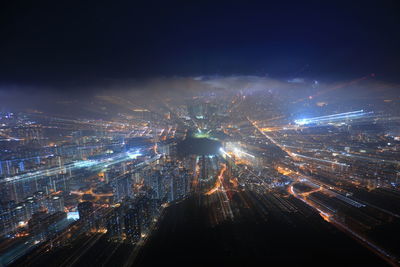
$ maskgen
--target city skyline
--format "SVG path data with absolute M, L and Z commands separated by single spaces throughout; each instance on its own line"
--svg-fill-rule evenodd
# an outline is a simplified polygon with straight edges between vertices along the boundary
M 66 2 L 42 1 L 35 3 L 13 1 L 0 10 L 0 33 L 4 40 L 0 44 L 0 204 L 0 266 L 314 266 L 400 266 L 398 235 L 400 227 L 400 109 L 398 6 L 395 1 L 329 2 L 305 1 L 301 2 L 181 1 L 142 3 L 133 1 L 101 2 Z

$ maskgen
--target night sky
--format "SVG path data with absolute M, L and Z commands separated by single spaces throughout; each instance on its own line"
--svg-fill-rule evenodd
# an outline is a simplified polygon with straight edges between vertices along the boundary
M 331 80 L 352 79 L 375 73 L 377 78 L 389 81 L 398 81 L 400 66 L 400 9 L 396 1 L 352 1 L 321 3 L 326 1 L 261 2 L 245 1 L 141 1 L 52 1 L 9 1 L 0 8 L 0 84 L 36 85 L 81 84 L 111 80 L 138 79 L 165 76 L 224 75 L 255 75 L 282 78 L 307 77 Z

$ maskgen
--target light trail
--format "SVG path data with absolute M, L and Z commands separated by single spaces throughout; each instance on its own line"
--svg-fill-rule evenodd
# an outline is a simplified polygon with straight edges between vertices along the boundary
M 293 153 L 288 150 L 282 145 L 278 142 L 276 141 L 270 136 L 263 132 L 261 128 L 257 126 L 257 124 L 256 123 L 252 121 L 247 117 L 247 119 L 253 126 L 254 127 L 263 135 L 271 142 L 290 155 L 291 153 Z
M 373 114 L 373 112 L 364 112 L 364 110 L 360 110 L 356 111 L 348 112 L 324 116 L 309 118 L 302 119 L 298 119 L 294 121 L 297 125 L 302 125 L 317 124 L 329 122 L 334 122 L 351 119 L 356 119 L 367 116 L 368 115 Z
M 55 155 L 53 154 L 49 154 L 45 155 L 42 155 L 38 156 L 40 155 L 33 157 L 22 158 L 10 159 L 5 159 L 0 161 L 0 164 L 8 161 L 9 162 L 17 162 L 24 161 L 37 160 L 41 158 L 45 158 L 52 157 Z
M 229 144 L 228 145 L 227 143 L 226 148 L 228 151 L 228 152 L 226 151 L 222 148 L 220 148 L 220 151 L 222 154 L 229 155 L 229 153 L 232 153 L 239 158 L 241 158 L 245 156 L 247 156 L 251 158 L 255 158 L 255 156 L 245 151 L 244 151 L 235 145 Z
M 370 161 L 373 162 L 389 163 L 392 164 L 400 165 L 400 161 L 395 160 L 381 159 L 383 158 L 369 157 L 363 156 L 351 153 L 343 153 L 343 152 L 339 155 L 343 156 L 357 158 L 364 160 Z
M 11 183 L 25 181 L 35 179 L 43 179 L 57 174 L 64 173 L 75 170 L 86 168 L 90 168 L 93 170 L 100 170 L 116 164 L 131 160 L 142 154 L 137 151 L 133 152 L 127 152 L 119 153 L 113 156 L 99 160 L 85 160 L 69 163 L 62 166 L 54 167 L 27 173 L 11 177 L 3 178 L 5 179 L 0 180 L 0 183 Z M 141 163 L 137 164 L 140 165 Z
M 295 159 L 297 158 L 295 157 L 306 158 L 304 159 L 314 160 L 337 165 L 346 167 L 350 166 L 348 164 L 322 159 L 311 157 L 291 152 L 292 151 L 288 150 L 286 145 L 282 145 L 264 132 L 263 132 L 261 128 L 258 127 L 255 123 L 248 119 L 251 124 L 262 134 L 270 141 L 275 145 L 285 152 L 291 157 Z
M 323 210 L 306 198 L 306 196 L 302 196 L 296 193 L 292 185 L 290 185 L 287 190 L 292 195 L 317 211 L 323 219 L 349 234 L 355 239 L 369 248 L 375 253 L 394 266 L 398 266 L 398 259 L 380 247 L 375 244 L 354 231 L 347 226 L 340 222 L 331 214 Z M 362 110 L 353 112 L 338 114 L 296 121 L 297 124 L 302 125 L 321 122 L 327 122 L 361 117 L 373 113 L 371 112 L 366 113 Z M 337 164 L 344 166 L 348 166 L 347 164 L 328 161 L 328 160 L 313 158 L 291 152 L 286 147 L 281 145 L 270 136 L 260 129 L 255 123 L 248 119 L 251 124 L 270 141 L 287 153 L 290 157 L 297 157 L 320 161 Z M 366 205 L 350 199 L 327 189 L 325 185 L 321 185 L 321 190 L 334 193 L 334 196 L 341 200 L 358 208 L 367 206 Z M 298 179 L 291 177 L 296 182 Z M 320 185 L 320 182 L 316 183 Z
M 358 241 L 365 245 L 378 255 L 389 263 L 394 266 L 398 266 L 397 258 L 386 251 L 377 245 L 370 241 L 351 229 L 347 226 L 336 219 L 334 215 L 322 210 L 316 205 L 310 201 L 302 195 L 296 193 L 292 184 L 288 188 L 288 192 L 296 198 L 300 200 L 312 208 L 315 209 L 324 220 L 332 224 L 343 231 L 349 234 Z M 356 203 L 362 206 L 366 206 L 354 201 Z
M 223 187 L 222 182 L 223 176 L 227 168 L 226 169 L 226 164 L 222 164 L 222 167 L 218 176 L 214 187 L 204 194 L 209 195 L 210 195 L 217 191 L 221 187 Z
M 295 153 L 292 152 L 291 155 L 294 157 L 298 157 L 307 159 L 317 161 L 323 162 L 327 163 L 341 166 L 346 167 L 350 166 L 350 165 L 343 163 L 333 161 L 322 159 L 311 157 L 303 155 L 302 155 Z

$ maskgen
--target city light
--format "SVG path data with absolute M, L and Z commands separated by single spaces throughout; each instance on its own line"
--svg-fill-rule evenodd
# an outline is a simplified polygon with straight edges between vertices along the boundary
M 373 114 L 373 112 L 364 112 L 364 110 L 360 110 L 356 111 L 348 112 L 336 114 L 324 116 L 310 118 L 298 119 L 294 121 L 296 124 L 302 126 L 302 125 L 321 124 L 330 123 L 334 123 L 342 121 L 345 122 L 349 120 L 359 119 Z
M 400 266 L 400 244 L 398 240 L 400 224 L 400 6 L 382 1 L 376 3 L 296 1 L 285 3 L 281 1 L 159 1 L 112 1 L 42 1 L 24 4 L 14 0 L 2 7 L 0 26 L 0 267 L 53 266 L 121 266 L 125 267 L 256 266 Z

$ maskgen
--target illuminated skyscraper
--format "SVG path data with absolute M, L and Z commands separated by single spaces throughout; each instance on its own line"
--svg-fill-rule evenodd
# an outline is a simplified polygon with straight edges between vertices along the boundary
M 137 242 L 140 238 L 141 232 L 141 228 L 139 215 L 139 211 L 136 209 L 129 209 L 125 214 L 124 219 L 125 233 L 127 237 L 128 238 L 132 240 L 130 241 Z

